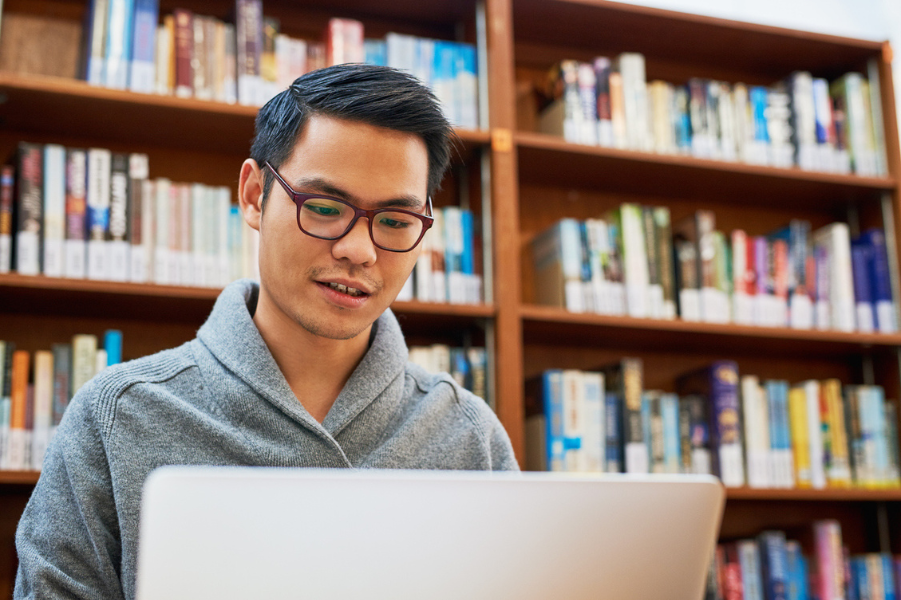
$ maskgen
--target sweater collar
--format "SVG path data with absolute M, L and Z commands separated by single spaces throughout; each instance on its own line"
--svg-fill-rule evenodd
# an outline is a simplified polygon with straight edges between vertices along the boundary
M 389 308 L 373 324 L 375 334 L 368 350 L 350 377 L 321 425 L 309 414 L 295 396 L 252 319 L 251 315 L 256 306 L 259 293 L 259 284 L 251 280 L 237 280 L 225 288 L 218 298 L 210 315 L 198 332 L 198 337 L 221 363 L 262 396 L 296 419 L 317 430 L 325 429 L 333 437 L 388 388 L 391 383 L 404 373 L 408 352 L 399 324 Z

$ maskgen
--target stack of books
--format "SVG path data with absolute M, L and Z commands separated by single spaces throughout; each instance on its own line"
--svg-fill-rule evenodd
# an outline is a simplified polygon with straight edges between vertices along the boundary
M 627 358 L 616 364 L 597 371 L 549 370 L 527 384 L 527 468 L 534 470 L 682 474 L 710 473 L 719 476 L 727 487 L 820 489 L 854 487 L 876 489 L 901 487 L 897 401 L 887 401 L 882 387 L 864 385 L 843 385 L 838 379 L 810 380 L 794 384 L 781 380 L 761 380 L 755 375 L 740 376 L 736 362 L 720 360 L 701 370 L 683 375 L 675 383 L 676 393 L 643 389 L 641 359 Z
M 669 208 L 626 203 L 603 217 L 581 221 L 567 217 L 535 236 L 531 244 L 537 302 L 573 311 L 647 318 L 672 319 L 807 329 L 892 333 L 897 331 L 897 304 L 893 297 L 885 235 L 881 229 L 870 229 L 852 238 L 847 223 L 834 223 L 812 231 L 809 221 L 797 220 L 764 235 L 752 235 L 741 229 L 727 234 L 716 229 L 715 213 L 703 209 L 671 226 Z
M 674 154 L 786 168 L 793 167 L 814 171 L 879 176 L 887 174 L 880 94 L 877 77 L 869 79 L 853 71 L 831 82 L 807 72 L 796 72 L 785 81 L 767 87 L 694 78 L 685 85 L 646 79 L 644 55 L 626 51 L 615 58 L 599 57 L 590 63 L 564 59 L 551 70 L 543 96 L 548 104 L 539 115 L 540 131 L 559 136 L 570 142 L 666 154 Z
M 706 598 L 775 600 L 842 599 L 892 600 L 901 596 L 901 557 L 886 553 L 851 554 L 848 547 L 843 544 L 841 524 L 834 520 L 821 520 L 813 522 L 810 551 L 805 554 L 800 541 L 788 539 L 785 531 L 773 530 L 762 531 L 756 538 L 744 538 L 718 544 L 708 577 Z
M 14 342 L 0 340 L 0 470 L 40 470 L 49 443 L 54 435 L 70 399 L 80 387 L 107 366 L 122 362 L 122 333 L 116 329 L 104 332 L 102 348 L 98 344 L 98 337 L 91 334 L 75 335 L 70 344 L 53 344 L 52 349 L 30 353 L 25 350 L 17 350 Z
M 487 391 L 487 354 L 484 347 L 452 347 L 446 344 L 437 343 L 430 346 L 410 346 L 409 351 L 409 361 L 433 373 L 448 373 L 462 387 L 491 403 Z
M 21 274 L 114 281 L 209 287 L 222 287 L 241 277 L 258 278 L 257 255 L 258 233 L 245 224 L 228 187 L 173 182 L 164 178 L 150 179 L 148 156 L 138 153 L 114 153 L 104 149 L 66 148 L 60 145 L 20 143 L 16 167 L 4 166 L 0 183 L 0 273 L 14 270 Z

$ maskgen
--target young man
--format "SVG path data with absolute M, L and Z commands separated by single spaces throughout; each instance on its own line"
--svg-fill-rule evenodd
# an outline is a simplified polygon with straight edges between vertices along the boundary
M 244 279 L 225 288 L 197 338 L 176 349 L 107 369 L 75 394 L 45 459 L 42 474 L 20 522 L 16 540 L 20 563 L 14 597 L 133 598 L 135 589 L 136 550 L 141 487 L 150 470 L 168 464 L 241 465 L 350 468 L 517 469 L 507 435 L 485 402 L 462 389 L 446 375 L 433 376 L 408 363 L 404 338 L 389 307 L 412 270 L 431 221 L 431 196 L 447 168 L 452 131 L 431 93 L 412 77 L 390 69 L 348 64 L 305 75 L 260 110 L 250 158 L 241 167 L 238 196 L 245 221 L 260 232 L 260 286 Z

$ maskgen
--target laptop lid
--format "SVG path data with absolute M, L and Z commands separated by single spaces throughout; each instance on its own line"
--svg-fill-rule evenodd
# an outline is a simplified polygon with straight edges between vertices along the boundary
M 724 489 L 717 479 L 707 476 L 580 476 L 544 473 L 505 474 L 468 472 L 364 471 L 230 467 L 167 467 L 153 472 L 146 482 L 142 503 L 137 586 L 137 599 L 285 599 L 460 600 L 517 599 L 696 600 L 702 596 L 724 505 Z

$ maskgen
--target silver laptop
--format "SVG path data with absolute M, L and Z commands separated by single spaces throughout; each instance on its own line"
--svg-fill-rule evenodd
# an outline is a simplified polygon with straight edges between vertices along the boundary
M 250 599 L 485 600 L 513 599 L 700 600 L 723 511 L 724 489 L 716 478 L 705 476 L 580 476 L 539 473 L 511 474 L 460 472 L 313 470 L 309 469 L 169 467 L 152 472 L 145 486 L 142 505 L 138 564 L 137 599 L 142 600 Z

